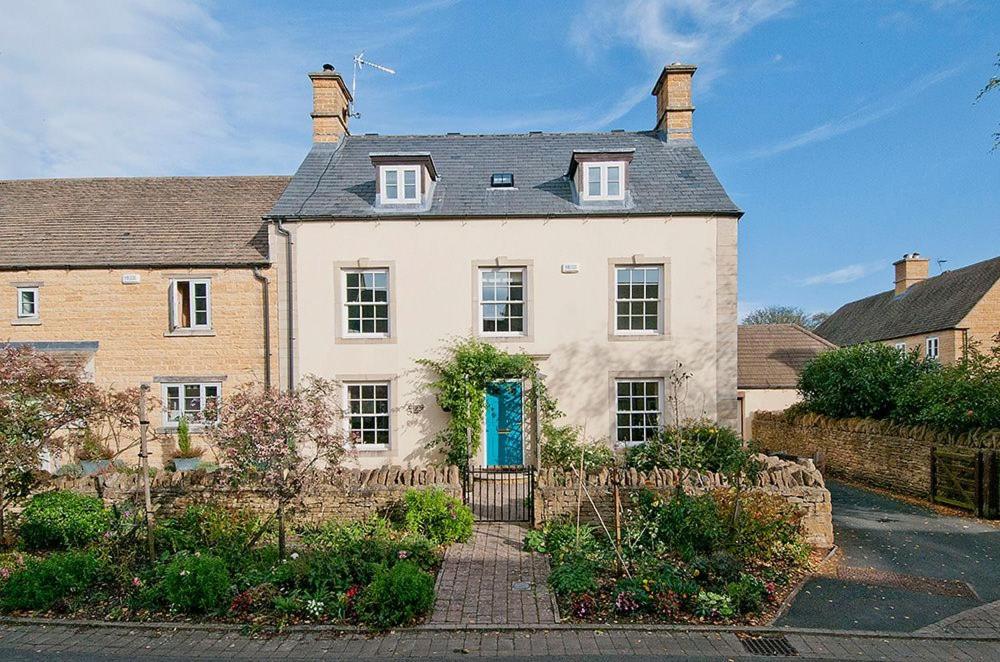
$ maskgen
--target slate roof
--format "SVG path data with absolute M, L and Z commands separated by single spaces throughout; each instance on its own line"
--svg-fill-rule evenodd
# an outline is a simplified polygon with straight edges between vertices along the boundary
M 739 325 L 738 330 L 738 389 L 767 388 L 795 388 L 802 369 L 807 362 L 822 352 L 836 348 L 833 344 L 800 326 L 793 324 L 770 324 L 766 325 Z
M 817 334 L 839 345 L 851 345 L 871 341 L 887 340 L 957 327 L 976 304 L 1000 278 L 1000 256 L 962 268 L 946 272 L 913 285 L 898 296 L 891 290 L 843 305 L 816 329 Z
M 406 215 L 453 217 L 540 216 L 692 214 L 700 213 L 741 214 L 739 208 L 732 202 L 693 141 L 666 141 L 656 132 L 615 132 L 601 133 L 544 133 L 489 135 L 386 136 L 374 135 L 348 136 L 339 143 L 315 143 L 270 215 L 291 218 L 330 217 L 365 218 L 393 214 L 375 207 L 375 171 L 369 155 L 373 153 L 429 152 L 439 176 L 430 207 L 423 210 L 409 210 Z M 581 207 L 573 201 L 567 170 L 574 150 L 609 151 L 635 149 L 629 172 L 630 201 Z M 512 171 L 516 185 L 513 189 L 490 189 L 490 174 Z
M 99 341 L 41 341 L 39 342 L 8 342 L 0 343 L 0 348 L 9 347 L 30 347 L 36 351 L 50 356 L 59 365 L 63 368 L 78 371 L 84 370 L 93 358 L 99 347 Z
M 212 266 L 263 264 L 268 263 L 266 225 L 261 221 L 289 181 L 288 177 L 160 177 L 140 178 L 0 180 L 0 269 L 112 266 Z

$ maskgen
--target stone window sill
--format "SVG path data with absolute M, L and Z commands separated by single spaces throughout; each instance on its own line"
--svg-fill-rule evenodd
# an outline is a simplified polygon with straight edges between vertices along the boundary
M 213 329 L 173 329 L 175 330 L 168 331 L 164 333 L 164 337 L 214 337 L 216 334 Z
M 39 318 L 35 317 L 36 318 L 20 318 L 12 320 L 11 323 L 12 326 L 35 326 L 43 324 Z

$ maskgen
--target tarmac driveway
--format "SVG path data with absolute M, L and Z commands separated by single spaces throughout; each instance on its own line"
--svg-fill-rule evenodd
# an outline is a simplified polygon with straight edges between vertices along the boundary
M 844 552 L 839 576 L 816 578 L 807 582 L 789 611 L 777 624 L 782 626 L 895 631 L 912 631 L 983 603 L 1000 600 L 1000 529 L 970 519 L 942 516 L 929 509 L 909 504 L 832 481 L 827 481 L 832 497 L 835 540 Z

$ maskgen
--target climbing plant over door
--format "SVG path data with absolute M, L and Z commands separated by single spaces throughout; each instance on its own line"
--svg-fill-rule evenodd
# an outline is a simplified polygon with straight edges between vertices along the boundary
M 418 363 L 435 372 L 436 378 L 427 385 L 435 394 L 440 407 L 450 415 L 449 425 L 432 440 L 431 445 L 442 449 L 449 463 L 465 468 L 468 458 L 479 450 L 481 428 L 484 412 L 486 391 L 491 383 L 504 380 L 524 380 L 529 382 L 528 402 L 536 404 L 540 425 L 561 415 L 554 400 L 548 396 L 537 367 L 531 357 L 522 353 L 512 354 L 487 343 L 474 339 L 462 339 L 446 347 L 442 359 L 418 359 Z M 472 430 L 471 445 L 468 430 Z

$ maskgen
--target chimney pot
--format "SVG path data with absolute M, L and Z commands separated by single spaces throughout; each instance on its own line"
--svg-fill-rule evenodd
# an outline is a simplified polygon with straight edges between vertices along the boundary
M 330 64 L 323 64 L 322 71 L 309 74 L 313 88 L 313 110 L 311 114 L 313 122 L 313 142 L 339 142 L 348 132 L 349 108 L 353 99 L 340 73 Z
M 692 139 L 693 116 L 694 108 L 692 104 L 691 83 L 697 66 L 675 62 L 664 67 L 652 91 L 653 95 L 657 97 L 657 118 L 654 130 L 665 132 L 668 139 Z

